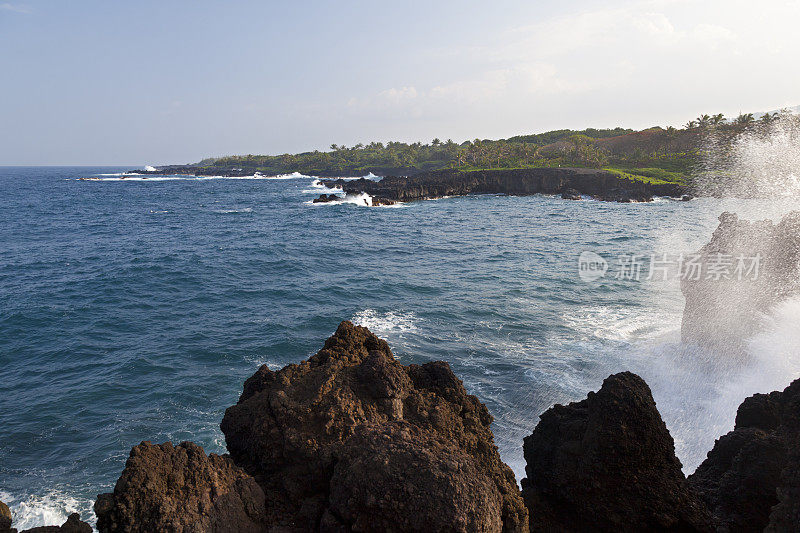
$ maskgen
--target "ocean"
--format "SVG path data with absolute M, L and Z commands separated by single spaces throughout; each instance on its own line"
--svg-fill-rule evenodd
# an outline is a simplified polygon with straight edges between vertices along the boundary
M 314 177 L 298 175 L 231 179 L 178 177 L 119 179 L 124 168 L 3 167 L 0 176 L 0 499 L 10 505 L 18 528 L 61 523 L 74 510 L 93 523 L 92 505 L 97 493 L 111 491 L 132 446 L 146 439 L 155 442 L 193 440 L 210 452 L 226 452 L 219 425 L 226 407 L 236 403 L 243 382 L 263 363 L 275 369 L 313 355 L 343 319 L 363 325 L 388 341 L 396 357 L 404 364 L 444 359 L 494 416 L 493 430 L 502 458 L 523 478 L 522 441 L 550 405 L 582 399 L 613 371 L 636 371 L 649 382 L 687 472 L 692 472 L 719 435 L 732 428 L 736 407 L 748 394 L 784 388 L 798 372 L 795 337 L 800 305 L 785 305 L 755 344 L 759 350 L 758 367 L 722 371 L 679 341 L 683 302 L 677 279 L 648 279 L 648 257 L 694 251 L 710 239 L 720 213 L 729 209 L 754 218 L 775 217 L 792 207 L 779 202 L 699 199 L 687 203 L 662 198 L 648 205 L 576 201 L 547 196 L 474 196 L 424 201 L 388 207 L 368 207 L 365 197 L 320 205 L 310 201 L 325 190 Z M 580 274 L 578 257 L 592 251 L 608 262 L 608 273 L 593 282 Z M 622 257 L 642 258 L 642 276 L 623 276 Z

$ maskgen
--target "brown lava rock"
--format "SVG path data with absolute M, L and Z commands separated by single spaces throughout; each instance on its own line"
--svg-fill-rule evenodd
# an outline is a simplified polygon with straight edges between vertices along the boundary
M 344 321 L 316 355 L 301 363 L 289 365 L 274 373 L 264 365 L 246 383 L 238 404 L 228 409 L 221 425 L 232 458 L 254 476 L 265 491 L 270 525 L 325 531 L 526 531 L 527 514 L 511 470 L 501 461 L 489 427 L 493 420 L 485 406 L 467 392 L 445 362 L 405 366 L 395 360 L 386 342 L 365 329 Z
M 178 533 L 201 532 L 251 532 L 266 531 L 265 520 L 264 493 L 254 479 L 233 464 L 228 457 L 211 454 L 207 456 L 200 446 L 186 441 L 174 447 L 170 442 L 159 445 L 144 442 L 132 449 L 125 468 L 112 493 L 99 495 L 95 508 L 100 532 L 141 532 L 168 531 Z

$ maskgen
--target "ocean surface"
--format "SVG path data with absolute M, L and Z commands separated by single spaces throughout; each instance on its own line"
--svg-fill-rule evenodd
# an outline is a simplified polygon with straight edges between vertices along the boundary
M 616 279 L 618 256 L 692 252 L 708 241 L 722 210 L 774 217 L 791 207 L 782 204 L 701 199 L 686 203 L 661 198 L 650 204 L 573 202 L 554 197 L 473 196 L 368 208 L 362 198 L 327 204 L 309 203 L 324 190 L 312 176 L 238 179 L 174 177 L 120 180 L 117 168 L 0 168 L 0 499 L 10 504 L 18 528 L 60 523 L 74 510 L 93 523 L 92 505 L 97 493 L 111 491 L 132 446 L 142 441 L 196 441 L 210 453 L 226 451 L 219 425 L 226 407 L 236 403 L 243 381 L 264 363 L 275 369 L 313 355 L 342 320 L 353 320 L 385 338 L 403 364 L 445 360 L 494 416 L 493 430 L 503 459 L 523 478 L 522 441 L 550 405 L 581 399 L 610 373 L 629 369 L 647 378 L 688 473 L 697 466 L 718 435 L 732 428 L 736 406 L 748 394 L 786 386 L 799 368 L 792 349 L 800 305 L 786 307 L 773 317 L 773 327 L 753 343 L 760 349 L 759 367 L 723 371 L 678 340 L 683 301 L 677 280 Z M 579 277 L 578 257 L 589 250 L 609 261 L 609 273 L 590 283 Z

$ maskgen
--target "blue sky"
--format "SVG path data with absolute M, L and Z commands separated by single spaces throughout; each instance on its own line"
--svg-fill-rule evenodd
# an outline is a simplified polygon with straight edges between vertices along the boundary
M 132 165 L 192 162 L 208 156 L 242 153 L 285 153 L 367 141 L 494 138 L 559 128 L 678 125 L 701 113 L 768 110 L 800 103 L 800 31 L 800 1 L 702 1 L 676 0 L 533 2 L 529 0 L 486 2 L 280 2 L 0 0 L 0 164 L 109 164 Z

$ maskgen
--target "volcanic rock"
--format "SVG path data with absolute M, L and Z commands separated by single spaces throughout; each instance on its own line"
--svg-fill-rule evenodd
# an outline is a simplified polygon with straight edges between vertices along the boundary
M 731 362 L 744 358 L 746 340 L 758 332 L 763 314 L 779 303 L 794 295 L 800 294 L 800 212 L 796 211 L 785 216 L 778 225 L 770 221 L 751 222 L 739 219 L 735 213 L 723 213 L 719 218 L 720 224 L 709 242 L 691 259 L 702 266 L 701 270 L 691 271 L 685 263 L 681 284 L 681 288 L 686 300 L 682 326 L 682 337 L 685 342 L 695 343 L 715 351 L 732 355 Z
M 0 501 L 0 533 L 11 533 L 12 516 L 8 507 L 6 504 Z
M 668 183 L 656 184 L 625 179 L 610 172 L 597 169 L 575 168 L 530 168 L 522 169 L 461 171 L 453 169 L 425 172 L 410 176 L 388 176 L 378 181 L 362 178 L 355 180 L 322 180 L 327 187 L 341 187 L 348 195 L 365 193 L 394 201 L 408 201 L 474 194 L 507 194 L 511 195 L 560 194 L 569 189 L 607 201 L 652 201 L 653 196 L 663 196 L 680 197 L 688 191 L 683 185 Z
M 510 468 L 501 461 L 489 427 L 493 420 L 485 406 L 467 392 L 445 362 L 405 366 L 395 360 L 387 344 L 366 329 L 344 321 L 320 351 L 308 360 L 274 372 L 263 366 L 246 383 L 238 403 L 227 410 L 221 425 L 232 459 L 255 477 L 265 492 L 270 525 L 325 531 L 527 531 L 527 513 Z
M 335 201 L 340 199 L 337 195 L 333 194 L 321 194 L 320 196 L 312 201 L 312 203 L 325 203 Z
M 159 445 L 144 442 L 132 449 L 125 468 L 112 493 L 99 495 L 95 507 L 99 532 L 125 531 L 129 533 L 163 531 L 179 533 L 200 532 L 257 532 L 266 530 L 265 494 L 255 480 L 240 469 L 226 456 L 206 455 L 200 446 L 186 441 L 174 447 L 170 442 Z
M 710 516 L 704 505 L 690 490 L 674 452 L 674 442 L 659 414 L 647 384 L 635 374 L 625 372 L 607 377 L 598 393 L 590 393 L 585 400 L 567 405 L 556 405 L 544 413 L 532 434 L 524 439 L 524 453 L 527 478 L 522 481 L 524 500 L 530 512 L 530 531 L 710 531 Z
M 745 400 L 738 409 L 734 430 L 718 439 L 706 459 L 689 478 L 689 482 L 706 502 L 712 511 L 715 523 L 719 531 L 771 531 L 775 532 L 800 531 L 800 380 L 796 380 L 782 392 L 754 395 Z
M 563 191 L 561 195 L 561 199 L 576 200 L 581 200 L 582 198 L 580 192 L 574 189 L 570 188 Z

